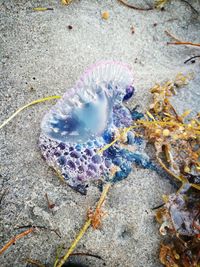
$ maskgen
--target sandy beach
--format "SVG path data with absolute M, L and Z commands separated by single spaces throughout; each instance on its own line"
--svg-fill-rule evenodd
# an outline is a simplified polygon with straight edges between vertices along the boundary
M 184 1 L 170 1 L 165 7 L 164 11 L 157 10 L 143 11 L 128 8 L 116 0 L 99 1 L 75 0 L 68 6 L 64 6 L 58 0 L 46 1 L 16 1 L 0 0 L 1 22 L 1 54 L 0 119 L 1 123 L 20 107 L 36 99 L 53 95 L 62 95 L 71 88 L 87 67 L 101 60 L 115 60 L 130 64 L 134 75 L 136 93 L 130 104 L 132 108 L 139 104 L 139 110 L 144 112 L 151 101 L 149 90 L 154 84 L 173 79 L 177 73 L 193 73 L 193 80 L 173 98 L 173 103 L 180 113 L 187 109 L 192 109 L 193 113 L 199 110 L 200 84 L 200 62 L 197 58 L 195 63 L 184 64 L 185 60 L 200 53 L 198 48 L 193 47 L 166 45 L 171 39 L 165 34 L 166 30 L 183 40 L 200 43 L 200 15 L 196 14 Z M 29 258 L 36 259 L 49 266 L 53 266 L 57 246 L 64 243 L 67 248 L 85 221 L 88 208 L 94 206 L 100 195 L 99 191 L 95 186 L 90 187 L 87 196 L 82 196 L 60 181 L 54 171 L 50 169 L 41 155 L 38 145 L 42 116 L 56 101 L 49 101 L 31 107 L 21 113 L 0 131 L 0 184 L 1 194 L 5 192 L 0 203 L 0 248 L 11 238 L 24 230 L 16 228 L 31 225 L 44 227 L 48 230 L 39 229 L 34 233 L 19 240 L 0 257 L 0 266 L 5 267 L 28 267 L 23 259 Z M 103 219 L 101 228 L 96 230 L 90 228 L 76 249 L 77 252 L 89 252 L 102 257 L 103 261 L 93 257 L 74 256 L 70 257 L 70 262 L 77 262 L 89 267 L 160 267 L 159 256 L 159 245 L 162 238 L 159 234 L 159 226 L 156 222 L 152 208 L 162 203 L 162 195 L 176 190 L 166 177 L 161 177 L 155 172 L 133 166 L 133 171 L 128 178 L 117 184 L 110 190 L 104 208 L 107 214 Z M 128 1 L 140 6 L 147 6 L 154 1 Z M 200 0 L 189 1 L 200 14 Z M 45 192 L 55 207 L 52 213 L 48 208 Z M 41 12 L 32 9 L 40 6 L 54 9 Z M 105 20 L 101 16 L 104 11 L 109 12 L 109 18 Z M 55 232 L 48 229 L 59 229 L 61 239 Z

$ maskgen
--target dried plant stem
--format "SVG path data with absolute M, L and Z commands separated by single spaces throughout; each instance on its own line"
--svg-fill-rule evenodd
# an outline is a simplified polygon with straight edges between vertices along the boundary
M 118 141 L 119 141 L 123 134 L 124 134 L 128 133 L 131 129 L 136 128 L 138 128 L 138 126 L 136 125 L 132 126 L 131 126 L 123 129 L 122 133 L 110 143 L 101 148 L 97 153 L 100 154 L 104 151 L 106 150 Z
M 121 0 L 117 0 L 120 2 L 124 5 L 130 8 L 141 11 L 146 11 L 153 10 L 153 7 L 143 8 L 135 6 L 126 2 L 127 1 Z
M 73 253 L 69 256 L 71 257 L 72 256 L 86 256 L 93 257 L 98 259 L 103 260 L 102 257 L 97 255 L 85 252 L 76 252 L 78 253 Z
M 64 5 L 68 5 L 73 1 L 71 0 L 61 0 L 61 3 Z
M 200 44 L 199 43 L 185 42 L 167 42 L 168 45 L 187 45 L 191 46 L 200 47 Z
M 190 4 L 191 3 L 185 0 L 180 0 L 183 2 L 187 4 L 191 9 L 193 11 L 197 14 L 200 13 Z
M 170 37 L 176 41 L 177 42 L 181 42 L 181 40 L 179 39 L 167 30 L 165 30 L 166 35 Z
M 172 121 L 160 121 L 158 120 L 152 121 L 138 120 L 137 123 L 140 124 L 142 125 L 140 126 L 149 126 L 154 124 L 156 126 L 170 126 L 168 127 L 173 126 L 171 127 L 175 126 L 178 127 L 182 126 L 193 130 L 197 133 L 200 134 L 200 129 L 199 125 L 198 127 L 190 127 L 186 124 Z M 139 125 L 138 126 L 139 128 Z
M 191 57 L 185 61 L 184 60 L 184 64 L 188 63 L 190 61 L 194 60 L 196 58 L 200 58 L 200 55 L 195 56 Z M 193 61 L 193 63 L 194 63 L 194 62 Z
M 27 235 L 33 232 L 34 230 L 35 232 L 35 227 L 34 229 L 33 227 L 23 232 L 18 235 L 17 235 L 8 241 L 0 251 L 0 255 L 5 252 L 8 248 L 18 240 Z
M 33 259 L 29 259 L 29 258 L 24 261 L 27 263 L 31 263 L 33 265 L 40 267 L 45 267 L 45 265 L 44 265 L 38 261 Z
M 165 31 L 166 35 L 167 35 L 176 41 L 174 42 L 167 42 L 168 45 L 187 45 L 191 46 L 200 47 L 200 43 L 195 43 L 183 41 L 179 39 L 168 31 L 166 29 Z
M 85 223 L 75 239 L 72 243 L 69 249 L 66 254 L 65 254 L 63 258 L 61 258 L 60 262 L 56 263 L 56 265 L 54 264 L 55 267 L 60 267 L 66 262 L 69 257 L 73 252 L 77 245 L 80 240 L 86 232 L 89 227 L 90 227 L 92 220 L 90 217 L 89 219 L 87 219 Z M 106 185 L 97 204 L 96 209 L 100 209 L 104 202 L 108 192 L 111 186 L 111 184 L 106 184 Z
M 0 125 L 0 129 L 1 129 L 7 124 L 18 114 L 25 109 L 33 105 L 43 102 L 48 101 L 54 99 L 58 99 L 62 97 L 56 95 L 54 96 L 52 96 L 36 100 L 32 102 L 27 104 L 20 108 L 12 115 L 6 120 L 1 124 Z
M 44 11 L 53 10 L 53 8 L 37 7 L 32 9 L 35 11 Z
M 166 167 L 166 166 L 158 156 L 157 157 L 156 156 L 157 160 L 159 163 L 163 168 L 166 172 L 178 180 L 183 183 L 186 183 L 188 181 L 184 179 L 183 179 L 180 177 L 176 175 Z

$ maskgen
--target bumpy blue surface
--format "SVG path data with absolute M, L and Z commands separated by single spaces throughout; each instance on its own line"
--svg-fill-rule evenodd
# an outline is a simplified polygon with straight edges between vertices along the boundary
M 132 114 L 125 104 L 134 94 L 134 91 L 132 74 L 128 66 L 118 62 L 103 62 L 90 67 L 77 83 L 75 87 L 67 91 L 65 95 L 58 102 L 44 117 L 41 126 L 42 131 L 39 144 L 42 152 L 49 165 L 59 171 L 70 186 L 81 193 L 85 195 L 90 182 L 99 181 L 107 181 L 114 182 L 119 181 L 127 177 L 131 171 L 133 162 L 146 168 L 152 167 L 147 156 L 143 153 L 144 143 L 142 139 L 134 136 L 134 132 L 128 132 L 123 142 L 118 142 L 101 153 L 98 153 L 100 149 L 114 140 L 120 129 L 132 125 L 132 121 L 141 118 L 142 114 L 134 110 Z

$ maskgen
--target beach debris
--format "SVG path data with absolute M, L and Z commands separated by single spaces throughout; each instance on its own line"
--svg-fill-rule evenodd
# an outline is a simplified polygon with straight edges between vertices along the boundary
M 130 30 L 131 28 L 131 33 L 134 34 L 135 32 L 135 28 L 136 27 L 132 26 L 131 26 Z
M 168 267 L 171 266 L 183 267 L 187 267 L 191 266 L 198 267 L 200 263 L 200 207 L 200 193 L 189 188 L 186 192 L 182 193 L 175 194 L 169 195 L 166 202 L 164 206 L 157 211 L 156 217 L 158 221 L 161 225 L 160 229 L 160 233 L 165 236 L 165 241 L 161 243 L 160 254 L 160 259 L 161 263 Z
M 29 235 L 29 234 L 34 232 L 36 229 L 33 227 L 32 227 L 27 230 L 11 238 L 3 247 L 3 248 L 0 249 L 0 255 L 4 253 L 10 246 L 14 244 L 20 239 L 27 235 Z
M 25 262 L 32 265 L 39 267 L 46 267 L 46 265 L 42 264 L 40 261 L 29 258 L 25 259 L 24 262 Z
M 104 11 L 102 14 L 102 18 L 106 20 L 109 19 L 110 14 L 109 13 L 108 11 Z
M 185 64 L 189 62 L 194 63 L 197 61 L 194 59 L 199 58 L 200 58 L 200 55 L 196 55 L 198 56 L 193 56 L 188 59 L 183 63 Z
M 200 151 L 199 146 L 200 124 L 199 116 L 197 113 L 196 117 L 186 120 L 187 115 L 191 112 L 189 110 L 185 111 L 182 115 L 178 115 L 170 102 L 169 98 L 176 93 L 177 90 L 188 83 L 190 76 L 185 76 L 180 73 L 176 77 L 174 81 L 167 81 L 162 85 L 156 84 L 151 90 L 153 97 L 153 102 L 150 106 L 146 119 L 136 121 L 136 123 L 142 127 L 139 130 L 143 129 L 142 135 L 150 142 L 154 144 L 157 159 L 160 164 L 170 175 L 174 177 L 177 182 L 179 181 L 183 184 L 188 184 L 193 187 L 200 190 L 199 173 L 199 166 L 200 164 L 199 159 Z
M 191 5 L 193 4 L 189 3 L 192 1 L 188 2 L 190 1 L 182 0 L 181 1 L 185 3 L 189 6 L 192 11 L 198 15 L 200 13 Z
M 75 239 L 64 257 L 57 257 L 53 267 L 61 267 L 73 252 L 82 237 L 91 225 L 94 229 L 100 228 L 102 218 L 105 214 L 102 209 L 105 198 L 112 184 L 122 180 L 128 176 L 132 169 L 132 163 L 155 170 L 155 167 L 144 152 L 146 142 L 152 143 L 156 151 L 156 157 L 158 162 L 164 170 L 172 176 L 180 187 L 177 193 L 164 197 L 164 205 L 157 210 L 156 217 L 161 226 L 160 233 L 169 238 L 161 244 L 160 259 L 163 264 L 168 267 L 174 266 L 181 267 L 198 266 L 200 257 L 199 253 L 200 209 L 200 180 L 199 176 L 200 168 L 199 158 L 200 154 L 199 140 L 200 132 L 200 112 L 193 118 L 188 119 L 189 109 L 179 116 L 170 101 L 170 97 L 176 94 L 180 88 L 187 85 L 192 76 L 179 73 L 173 81 L 168 81 L 162 84 L 156 84 L 151 90 L 153 100 L 148 110 L 143 114 L 137 111 L 137 107 L 131 111 L 123 105 L 134 95 L 135 90 L 132 84 L 133 79 L 130 69 L 127 65 L 117 62 L 101 62 L 90 68 L 86 72 L 77 83 L 75 88 L 65 94 L 43 119 L 41 127 L 42 131 L 40 138 L 40 148 L 48 163 L 72 188 L 81 193 L 85 194 L 90 181 L 102 181 L 104 189 L 95 210 L 88 212 L 86 222 Z M 53 96 L 34 101 L 21 108 L 0 126 L 1 129 L 22 110 L 34 104 L 53 99 L 59 99 L 61 96 Z M 1 254 L 11 246 L 18 239 L 32 232 L 36 228 L 28 225 L 29 229 L 13 238 L 0 250 Z M 50 203 L 46 194 L 48 206 L 55 205 Z M 78 176 L 80 170 L 83 177 Z M 98 120 L 98 127 L 95 125 Z M 45 229 L 45 227 L 36 227 Z
M 68 5 L 74 0 L 61 0 L 61 3 L 64 5 Z
M 183 41 L 182 41 L 168 31 L 166 29 L 165 31 L 166 35 L 167 35 L 175 41 L 176 42 L 167 42 L 168 45 L 182 45 L 191 46 L 200 47 L 200 43 L 187 42 Z M 195 55 L 197 56 L 193 56 L 188 59 L 184 61 L 184 64 L 189 63 L 187 62 L 195 63 L 195 59 L 198 58 L 200 58 L 200 55 Z
M 119 62 L 100 62 L 89 68 L 72 89 L 67 91 L 62 98 L 44 117 L 41 124 L 41 133 L 39 141 L 39 146 L 44 157 L 49 165 L 62 175 L 68 185 L 82 194 L 86 194 L 89 185 L 100 180 L 104 183 L 109 182 L 114 183 L 126 178 L 132 170 L 132 162 L 146 168 L 151 168 L 150 160 L 144 152 L 144 144 L 142 140 L 138 140 L 130 130 L 132 129 L 132 114 L 125 104 L 134 94 L 133 79 L 131 70 L 127 65 Z M 131 146 L 134 146 L 134 151 L 131 150 Z
M 94 211 L 90 208 L 88 211 L 88 218 L 92 219 L 91 220 L 91 226 L 95 229 L 96 229 L 100 228 L 102 220 L 102 217 L 106 215 L 106 212 L 102 211 L 102 209 L 100 208 L 95 209 L 95 211 Z
M 39 230 L 44 230 L 48 231 L 53 232 L 60 238 L 61 238 L 61 235 L 59 229 L 53 229 L 46 226 L 37 225 L 33 225 L 29 224 L 30 225 L 24 225 L 20 226 L 16 225 L 15 229 L 29 228 L 33 228 Z
M 86 252 L 78 252 L 70 254 L 70 257 L 75 256 L 87 256 L 102 260 L 104 259 L 100 256 L 95 254 L 94 254 Z
M 120 3 L 130 8 L 141 11 L 145 11 L 154 10 L 152 9 L 155 8 L 150 6 L 145 8 L 141 7 L 138 7 L 134 5 L 130 4 L 125 0 L 118 0 Z
M 71 30 L 73 29 L 73 26 L 72 25 L 68 25 L 68 29 Z
M 33 105 L 47 101 L 55 99 L 59 99 L 61 97 L 56 95 L 55 96 L 51 96 L 35 100 L 27 104 L 20 108 L 13 114 L 1 124 L 0 125 L 0 129 L 1 129 L 6 125 L 15 117 L 22 111 L 27 108 Z
M 162 10 L 164 7 L 170 0 L 155 0 L 155 8 L 160 9 Z
M 156 157 L 161 166 L 173 177 L 180 188 L 176 194 L 166 195 L 163 198 L 165 203 L 159 206 L 156 213 L 156 219 L 161 225 L 160 232 L 165 238 L 161 245 L 160 252 L 160 260 L 163 265 L 167 267 L 187 267 L 192 266 L 197 267 L 200 263 L 200 199 L 200 135 L 200 116 L 199 112 L 194 118 L 187 118 L 191 111 L 187 110 L 181 115 L 178 114 L 170 102 L 170 97 L 174 95 L 178 90 L 189 82 L 190 77 L 179 73 L 173 81 L 167 81 L 161 85 L 157 84 L 150 90 L 153 96 L 153 102 L 146 114 L 145 119 L 136 121 L 142 128 L 135 129 L 135 131 L 142 131 L 142 135 L 151 143 L 155 145 Z
M 53 10 L 53 8 L 43 7 L 36 7 L 32 9 L 35 11 L 46 11 Z
M 80 240 L 86 232 L 89 227 L 93 224 L 93 218 L 89 216 L 86 221 L 85 223 L 79 232 L 77 236 L 72 243 L 70 247 L 62 258 L 60 255 L 62 250 L 62 245 L 57 251 L 56 259 L 54 263 L 54 267 L 61 267 L 68 259 L 75 249 Z M 98 202 L 95 210 L 93 214 L 99 213 L 97 211 L 101 210 L 102 206 L 104 203 L 107 195 L 111 187 L 111 183 L 107 183 L 104 188 L 100 198 Z M 99 222 L 99 217 L 98 220 Z M 96 227 L 96 224 L 95 225 Z M 60 260 L 59 258 L 60 257 Z
M 200 43 L 196 43 L 184 41 L 181 40 L 172 34 L 168 31 L 166 29 L 165 33 L 170 37 L 176 41 L 172 42 L 167 42 L 168 45 L 182 45 L 191 46 L 200 47 Z
M 155 8 L 162 10 L 164 10 L 165 5 L 172 0 L 155 0 Z M 188 5 L 193 12 L 197 14 L 199 13 L 192 5 L 189 1 L 183 0 L 179 0 L 182 2 L 183 2 Z
M 51 203 L 50 201 L 47 193 L 45 193 L 45 197 L 47 201 L 48 207 L 51 211 L 55 206 L 55 203 Z

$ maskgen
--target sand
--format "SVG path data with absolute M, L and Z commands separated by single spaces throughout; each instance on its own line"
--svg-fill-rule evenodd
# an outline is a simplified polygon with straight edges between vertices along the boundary
M 194 73 L 194 80 L 174 98 L 174 103 L 180 112 L 191 107 L 194 112 L 198 111 L 198 104 L 200 92 L 199 61 L 194 64 L 182 63 L 191 56 L 200 54 L 197 48 L 165 45 L 170 39 L 163 31 L 168 30 L 182 39 L 200 43 L 200 19 L 186 3 L 176 0 L 168 4 L 163 12 L 157 10 L 149 11 L 138 11 L 125 7 L 115 0 L 102 1 L 76 0 L 69 6 L 62 6 L 59 1 L 7 1 L 1 0 L 1 76 L 0 99 L 0 122 L 4 121 L 18 108 L 35 99 L 56 94 L 61 95 L 70 88 L 88 66 L 100 60 L 117 60 L 127 63 L 132 67 L 135 79 L 136 94 L 130 106 L 140 105 L 140 110 L 144 111 L 151 100 L 149 88 L 157 82 L 173 79 L 178 72 Z M 41 156 L 37 144 L 40 132 L 40 123 L 44 114 L 53 103 L 52 101 L 29 108 L 18 116 L 0 131 L 0 151 L 1 155 L 0 172 L 1 193 L 7 190 L 5 195 L 1 201 L 0 210 L 1 223 L 0 242 L 1 247 L 13 236 L 24 230 L 15 228 L 27 225 L 45 226 L 49 229 L 59 229 L 62 239 L 50 230 L 40 230 L 20 240 L 0 257 L 1 267 L 25 267 L 24 258 L 31 258 L 39 260 L 52 267 L 58 245 L 64 243 L 67 248 L 84 222 L 88 208 L 95 204 L 100 194 L 96 187 L 91 187 L 87 196 L 82 196 L 63 184 L 49 168 Z M 76 252 L 88 252 L 101 256 L 103 260 L 83 256 L 71 257 L 71 261 L 82 263 L 89 267 L 95 266 L 124 267 L 161 267 L 158 257 L 160 237 L 152 208 L 162 203 L 162 195 L 175 191 L 169 180 L 151 171 L 133 167 L 133 172 L 128 178 L 112 188 L 105 204 L 107 215 L 103 220 L 102 228 L 96 231 L 89 229 L 77 248 Z M 56 206 L 53 213 L 47 208 L 45 192 Z M 53 7 L 54 11 L 35 12 L 31 9 L 38 6 Z M 109 20 L 103 20 L 100 15 L 104 11 L 108 11 L 110 15 Z M 200 2 L 195 0 L 190 2 L 200 13 Z M 135 34 L 131 33 L 131 27 L 135 27 Z M 139 5 L 141 1 L 131 1 Z M 71 31 L 67 25 L 72 25 Z

